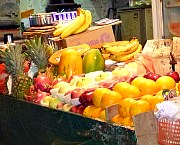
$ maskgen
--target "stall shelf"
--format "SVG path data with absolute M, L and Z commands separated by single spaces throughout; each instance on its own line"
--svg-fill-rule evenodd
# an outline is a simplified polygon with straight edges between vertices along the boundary
M 3 145 L 65 145 L 125 145 L 136 145 L 136 139 L 135 132 L 129 129 L 119 126 L 114 125 L 110 123 L 103 122 L 83 117 L 83 116 L 59 110 L 52 109 L 35 104 L 26 101 L 13 98 L 9 96 L 5 96 L 0 94 L 0 144 Z

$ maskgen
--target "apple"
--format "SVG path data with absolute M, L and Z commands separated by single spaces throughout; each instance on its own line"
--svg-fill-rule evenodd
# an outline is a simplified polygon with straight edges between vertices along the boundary
M 87 86 L 92 82 L 92 79 L 87 77 L 83 77 L 79 79 L 78 80 L 76 83 L 77 88 L 78 87 L 82 87 Z
M 79 98 L 82 93 L 84 93 L 85 89 L 81 88 L 78 88 L 74 89 L 71 93 L 71 99 Z
M 71 112 L 76 113 L 77 113 L 77 110 L 80 105 L 77 105 L 70 108 L 70 110 Z
M 82 105 L 87 106 L 89 105 L 93 105 L 92 99 L 93 95 L 93 91 L 87 91 L 89 90 L 85 91 L 79 98 L 79 101 Z
M 151 80 L 155 81 L 159 78 L 162 77 L 158 74 L 152 74 L 150 78 Z
M 49 103 L 49 107 L 55 109 L 56 109 L 57 105 L 62 101 L 57 98 L 51 98 L 50 102 Z
M 178 72 L 174 71 L 171 71 L 169 72 L 165 75 L 169 76 L 174 79 L 177 84 L 180 80 L 180 77 Z
M 145 73 L 143 77 L 147 79 L 151 79 L 151 80 L 155 81 L 160 77 L 162 77 L 160 75 L 152 72 L 147 72 L 146 75 Z
M 95 77 L 95 81 L 98 82 L 105 80 L 111 77 L 112 77 L 112 73 L 110 72 L 102 72 L 102 73 L 98 75 Z
M 154 73 L 152 72 L 147 72 L 146 75 L 145 73 L 143 77 L 147 79 L 150 79 L 151 77 Z
M 86 107 L 84 105 L 80 105 L 77 109 L 77 113 L 79 114 L 83 114 L 83 110 L 84 111 Z
M 61 102 L 61 101 L 57 104 L 56 109 L 61 109 L 59 110 L 63 109 L 64 103 L 65 102 Z
M 47 96 L 43 98 L 40 102 L 41 105 L 48 107 L 49 105 L 49 103 L 52 98 L 51 96 Z
M 70 104 L 64 104 L 62 109 L 65 111 L 70 111 L 70 110 L 73 106 Z

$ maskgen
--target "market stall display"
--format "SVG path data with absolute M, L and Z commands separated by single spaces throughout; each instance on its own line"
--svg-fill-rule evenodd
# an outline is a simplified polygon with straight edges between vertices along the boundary
M 18 116 L 22 121 L 34 117 L 34 112 L 39 115 L 45 113 L 43 109 L 48 110 L 47 116 L 39 117 L 43 126 L 38 123 L 37 118 L 29 124 L 34 129 L 39 125 L 41 126 L 38 134 L 44 131 L 46 125 L 52 127 L 52 131 L 47 131 L 47 139 L 45 144 L 50 143 L 50 133 L 56 142 L 56 135 L 60 143 L 68 144 L 96 142 L 105 144 L 113 141 L 117 144 L 122 143 L 129 145 L 133 145 L 137 143 L 136 136 L 134 131 L 136 127 L 132 119 L 138 115 L 156 110 L 156 105 L 166 101 L 163 92 L 165 90 L 174 90 L 179 96 L 180 84 L 179 74 L 174 67 L 175 63 L 169 58 L 178 59 L 174 52 L 178 52 L 177 43 L 177 37 L 170 41 L 162 40 L 154 40 L 148 41 L 144 47 L 140 44 L 138 39 L 134 37 L 130 40 L 124 41 L 117 41 L 108 39 L 101 43 L 98 41 L 97 45 L 92 46 L 89 44 L 83 43 L 62 49 L 48 44 L 43 36 L 39 35 L 25 40 L 24 45 L 8 44 L 6 48 L 0 51 L 1 59 L 1 83 L 2 89 L 0 90 L 6 97 L 1 97 L 0 105 L 3 111 L 0 115 L 4 118 L 0 124 L 5 122 L 10 122 L 10 127 L 12 127 L 12 131 L 19 130 L 21 136 L 23 125 L 18 123 L 18 127 L 11 126 L 16 117 L 14 115 L 20 114 L 23 116 Z M 79 8 L 77 17 L 67 24 L 54 26 L 54 30 L 53 35 L 59 39 L 67 39 L 71 37 L 85 34 L 88 35 L 88 29 L 92 22 L 92 17 L 90 11 Z M 13 108 L 8 108 L 10 115 L 5 118 L 4 112 L 6 109 L 5 105 L 7 101 L 12 103 L 16 102 L 14 107 L 19 107 L 13 116 Z M 164 57 L 159 57 L 159 55 L 166 57 L 168 63 L 164 64 L 166 68 L 160 71 L 159 67 Z M 31 111 L 24 116 L 23 108 Z M 48 123 L 49 116 L 55 117 Z M 102 29 L 111 28 L 108 26 L 101 26 Z M 10 129 L 6 124 L 3 130 Z M 53 116 L 53 112 L 57 113 L 57 116 Z M 72 138 L 67 135 L 72 133 Z M 8 141 L 8 135 L 4 137 Z M 28 128 L 24 129 L 31 132 Z M 59 130 L 63 131 L 60 135 Z M 31 109 L 27 107 L 31 105 Z M 99 137 L 103 137 L 98 141 Z M 12 139 L 9 143 L 13 143 Z M 72 120 L 75 120 L 75 125 Z M 54 127 L 59 125 L 59 128 Z M 11 132 L 13 137 L 15 135 Z

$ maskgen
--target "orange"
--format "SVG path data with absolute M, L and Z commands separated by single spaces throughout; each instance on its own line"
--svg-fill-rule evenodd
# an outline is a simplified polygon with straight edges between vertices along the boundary
M 113 123 L 122 124 L 122 122 L 123 118 L 118 114 L 114 116 L 111 120 Z
M 100 115 L 103 110 L 102 108 L 96 108 L 96 109 L 92 111 L 91 116 L 91 118 L 99 118 Z
M 141 93 L 139 89 L 135 86 L 128 84 L 130 83 L 125 82 L 121 82 L 117 84 L 113 87 L 113 90 L 118 92 L 123 98 L 123 99 L 128 98 L 137 98 L 141 96 Z
M 158 85 L 155 81 L 148 79 L 147 79 L 142 83 L 144 84 L 139 85 L 139 88 L 143 97 L 143 95 L 151 94 L 152 94 L 152 95 L 156 93 L 160 90 Z
M 150 107 L 153 101 L 154 97 L 154 96 L 150 94 L 142 96 L 141 100 L 143 100 L 147 101 L 150 105 Z M 152 110 L 152 107 L 151 108 Z
M 160 103 L 164 101 L 164 97 L 161 95 L 155 95 L 153 98 L 152 103 L 151 101 L 151 106 L 152 110 L 154 110 L 156 106 L 156 104 Z
M 146 81 L 146 78 L 142 77 L 136 77 L 131 83 L 131 85 L 136 86 L 138 89 L 140 85 L 143 84 L 144 81 Z
M 134 126 L 133 122 L 132 117 L 125 117 L 124 119 L 123 117 L 122 124 L 122 125 L 127 126 Z
M 141 113 L 145 112 L 150 111 L 151 107 L 149 103 L 147 101 L 143 100 L 140 100 L 133 102 L 131 106 L 130 107 L 130 111 L 129 109 L 130 115 L 130 116 L 134 116 Z
M 132 98 L 128 98 L 124 99 L 121 103 L 120 101 L 118 110 L 121 117 L 129 117 L 130 116 L 129 111 L 130 107 L 133 101 L 134 103 L 136 100 Z
M 159 86 L 160 90 L 169 89 L 175 89 L 176 87 L 176 83 L 173 78 L 172 78 L 168 76 L 162 76 L 156 80 L 156 82 Z
M 102 97 L 101 102 L 101 107 L 104 109 L 109 106 L 119 103 L 122 101 L 122 97 L 118 92 L 114 91 L 110 91 L 106 92 Z
M 93 95 L 92 100 L 95 107 L 101 107 L 101 99 L 104 93 L 108 91 L 110 91 L 110 89 L 106 88 L 97 88 L 93 93 Z
M 83 116 L 88 117 L 90 118 L 92 113 L 96 108 L 95 106 L 91 105 L 90 105 L 86 107 L 83 112 Z
M 104 109 L 100 114 L 99 119 L 104 120 L 102 121 L 106 121 L 106 113 Z

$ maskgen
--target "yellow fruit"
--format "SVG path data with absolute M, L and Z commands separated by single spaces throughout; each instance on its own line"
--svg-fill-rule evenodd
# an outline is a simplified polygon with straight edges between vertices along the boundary
M 129 113 L 130 111 L 130 116 L 134 116 L 141 113 L 146 112 L 151 110 L 151 106 L 150 105 L 147 101 L 143 100 L 140 100 L 133 102 L 131 106 L 130 105 L 130 109 Z
M 122 117 L 130 117 L 130 112 L 129 114 L 130 107 L 132 104 L 132 103 L 136 101 L 135 99 L 131 98 L 127 98 L 125 99 L 119 103 L 119 109 L 118 107 L 119 115 Z
M 161 95 L 155 95 L 153 98 L 152 103 L 151 101 L 151 106 L 152 110 L 154 110 L 156 106 L 156 104 L 160 103 L 164 101 L 164 97 Z
M 77 29 L 83 25 L 85 17 L 84 14 L 80 13 L 80 15 L 76 17 L 70 25 L 68 25 L 68 27 L 62 32 L 61 37 L 63 39 L 69 36 L 74 33 Z
M 144 83 L 145 80 L 146 82 L 146 78 L 142 77 L 136 77 L 131 83 L 131 85 L 136 86 L 138 89 L 140 85 Z
M 101 107 L 101 99 L 105 92 L 106 93 L 108 91 L 110 91 L 110 89 L 104 88 L 97 88 L 93 93 L 93 95 L 92 100 L 95 107 Z
M 123 118 L 118 114 L 114 116 L 111 120 L 113 123 L 122 124 L 122 122 Z
M 128 84 L 130 83 L 125 82 L 121 82 L 117 84 L 116 84 L 113 89 L 113 90 L 118 92 L 123 98 L 123 99 L 128 98 L 139 98 L 141 95 L 141 93 L 139 89 L 135 86 Z
M 118 69 L 114 69 L 112 72 L 113 76 L 118 77 L 130 77 L 131 75 L 130 71 L 126 68 L 120 68 Z
M 63 26 L 56 29 L 53 33 L 54 36 L 57 37 L 55 36 L 60 36 L 62 33 L 63 32 L 67 29 L 72 22 L 68 22 L 70 23 L 63 25 Z
M 102 121 L 106 121 L 106 113 L 104 109 L 100 114 L 99 119 L 104 120 Z
M 134 126 L 133 122 L 132 117 L 125 117 L 124 119 L 123 117 L 122 124 L 122 125 L 127 126 L 132 126 L 130 127 Z
M 91 118 L 99 118 L 101 113 L 103 110 L 102 108 L 96 108 L 96 109 L 92 111 L 91 116 Z
M 152 105 L 154 98 L 154 96 L 149 94 L 150 95 L 146 95 L 142 96 L 141 100 L 145 100 L 146 101 L 150 104 L 152 110 L 152 108 L 151 103 Z
M 122 101 L 122 97 L 118 92 L 114 91 L 109 91 L 103 94 L 105 95 L 102 96 L 101 103 L 101 107 L 104 109 L 109 106 L 120 103 Z
M 91 105 L 90 105 L 86 107 L 83 112 L 83 116 L 88 117 L 90 118 L 92 113 L 95 109 L 97 109 L 95 106 Z
M 92 16 L 90 11 L 89 10 L 85 10 L 85 14 L 83 15 L 85 15 L 85 19 L 83 25 L 77 29 L 74 33 L 75 34 L 81 33 L 82 32 L 88 29 L 92 22 Z
M 156 93 L 160 90 L 159 87 L 159 86 L 155 81 L 148 79 L 146 79 L 143 83 L 139 85 L 139 89 L 140 89 L 142 95 L 152 94 L 152 95 Z
M 168 76 L 162 76 L 156 80 L 156 82 L 159 86 L 160 90 L 169 89 L 176 89 L 176 83 L 173 78 L 172 78 Z

